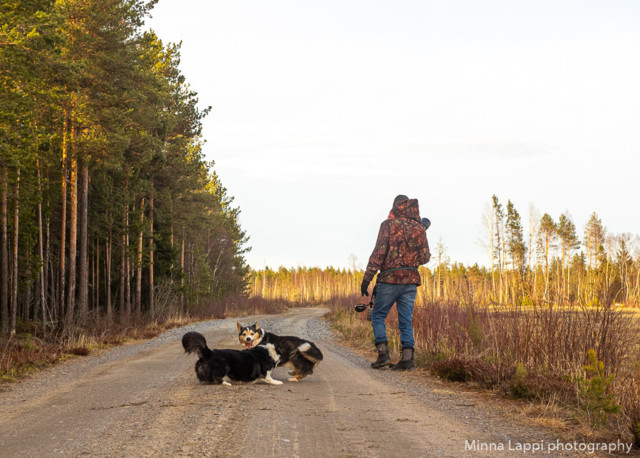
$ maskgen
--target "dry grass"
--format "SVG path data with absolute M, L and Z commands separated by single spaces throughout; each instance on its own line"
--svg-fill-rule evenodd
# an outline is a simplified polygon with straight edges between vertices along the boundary
M 520 409 L 520 415 L 528 419 L 531 423 L 535 425 L 560 431 L 569 431 L 574 430 L 576 426 L 576 422 L 572 420 L 565 407 L 551 399 L 545 402 L 531 403 L 524 404 Z
M 3 346 L 2 356 L 0 358 L 0 383 L 12 382 L 19 378 L 29 374 L 40 368 L 47 367 L 59 361 L 66 354 L 58 345 L 41 340 L 30 335 L 11 335 L 6 341 L 2 342 Z
M 590 307 L 562 308 L 538 305 L 496 308 L 449 302 L 421 303 L 415 308 L 413 321 L 416 344 L 416 364 L 445 379 L 470 382 L 503 392 L 506 396 L 528 400 L 531 406 L 548 405 L 546 411 L 550 415 L 540 415 L 538 422 L 559 425 L 561 429 L 570 425 L 583 436 L 619 437 L 640 442 L 640 347 L 638 315 L 620 308 Z M 373 339 L 370 324 L 363 315 L 353 311 L 353 307 L 361 298 L 354 296 L 332 304 L 332 323 L 344 338 L 372 347 Z M 397 315 L 393 312 L 386 320 L 391 350 L 398 351 Z M 593 351 L 602 370 L 587 371 L 589 349 Z

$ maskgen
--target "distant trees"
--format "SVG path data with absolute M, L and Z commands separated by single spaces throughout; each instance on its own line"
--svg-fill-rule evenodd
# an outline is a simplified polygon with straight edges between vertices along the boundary
M 628 243 L 640 244 L 640 239 L 627 234 L 607 237 L 606 230 L 597 214 L 593 213 L 586 223 L 584 231 L 584 244 L 580 242 L 575 224 L 568 212 L 561 213 L 556 223 L 547 212 L 541 217 L 530 218 L 529 248 L 523 240 L 519 214 L 509 200 L 506 207 L 506 232 L 501 235 L 497 224 L 495 239 L 505 240 L 507 255 L 511 261 L 510 272 L 522 274 L 519 278 L 527 279 L 516 295 L 513 288 L 496 292 L 494 278 L 491 300 L 501 303 L 505 297 L 508 302 L 527 300 L 540 300 L 556 303 L 572 303 L 576 301 L 583 303 L 598 301 L 602 303 L 621 302 L 640 306 L 640 295 L 634 293 L 640 290 L 640 248 L 635 258 L 627 247 Z M 491 208 L 495 209 L 493 214 L 499 214 L 500 206 L 495 195 L 491 199 Z M 534 244 L 539 262 L 534 263 L 535 258 L 529 255 L 528 266 L 525 262 L 526 251 L 533 252 Z M 500 273 L 504 279 L 499 284 L 508 284 L 509 271 Z M 530 215 L 537 215 L 537 210 L 530 210 Z M 583 246 L 585 251 L 577 252 Z M 483 214 L 483 223 L 486 218 Z
M 418 304 L 440 301 L 452 301 L 467 304 L 504 304 L 527 305 L 533 302 L 568 305 L 574 304 L 589 305 L 598 303 L 608 306 L 617 303 L 633 306 L 640 306 L 640 236 L 625 233 L 616 235 L 608 234 L 597 214 L 593 213 L 585 225 L 583 244 L 579 241 L 575 224 L 567 211 L 561 214 L 556 222 L 547 212 L 539 217 L 539 212 L 531 206 L 528 239 L 526 243 L 520 214 L 509 199 L 504 208 L 495 195 L 485 204 L 482 216 L 482 242 L 485 246 L 491 263 L 488 267 L 464 265 L 449 261 L 442 239 L 435 243 L 430 265 L 419 268 L 423 283 L 418 289 Z M 351 296 L 359 296 L 359 286 L 363 271 L 351 270 L 307 268 L 286 269 L 281 267 L 277 270 L 266 269 L 252 272 L 252 294 L 272 299 L 284 299 L 295 302 L 325 302 Z
M 363 272 L 354 270 L 338 269 L 331 267 L 323 269 L 315 267 L 300 267 L 289 269 L 281 266 L 277 271 L 266 267 L 265 269 L 251 272 L 251 279 L 252 295 L 270 299 L 283 299 L 295 303 L 322 303 L 338 297 L 347 297 L 353 294 L 357 289 L 359 293 L 359 286 Z
M 156 35 L 141 28 L 156 0 L 36 0 L 28 2 L 4 2 L 0 7 L 0 155 L 0 329 L 5 333 L 15 329 L 17 320 L 40 320 L 43 324 L 71 328 L 102 316 L 128 321 L 133 315 L 153 317 L 166 312 L 167 303 L 158 303 L 157 288 L 174 292 L 182 299 L 171 305 L 185 310 L 200 299 L 245 291 L 248 271 L 243 255 L 247 238 L 237 223 L 238 212 L 210 164 L 202 159 L 201 121 L 208 111 L 197 108 L 197 94 L 190 90 L 179 68 L 179 46 L 163 44 Z

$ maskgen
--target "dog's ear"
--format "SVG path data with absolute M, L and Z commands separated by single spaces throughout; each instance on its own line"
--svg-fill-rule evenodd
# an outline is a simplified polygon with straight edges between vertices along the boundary
M 256 330 L 260 329 L 258 323 L 258 321 L 256 321 L 254 325 L 254 326 Z
M 242 326 L 239 321 L 238 323 L 237 321 L 237 325 L 238 331 L 240 334 L 242 331 Z

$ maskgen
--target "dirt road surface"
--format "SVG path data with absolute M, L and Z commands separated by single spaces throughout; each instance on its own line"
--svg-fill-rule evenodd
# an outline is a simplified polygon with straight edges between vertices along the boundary
M 317 457 L 470 456 L 524 456 L 508 447 L 556 440 L 544 433 L 510 420 L 476 394 L 457 387 L 431 382 L 422 374 L 371 370 L 368 361 L 336 343 L 322 317 L 324 309 L 296 309 L 279 316 L 260 317 L 262 326 L 275 333 L 296 335 L 314 340 L 326 355 L 315 374 L 298 383 L 287 382 L 286 368 L 277 368 L 273 378 L 286 381 L 280 387 L 258 383 L 227 387 L 200 384 L 194 373 L 195 356 L 184 354 L 179 338 L 188 330 L 198 330 L 205 335 L 210 347 L 237 348 L 235 319 L 201 323 L 169 332 L 149 342 L 112 349 L 98 356 L 73 359 L 0 393 L 0 456 L 267 456 Z M 254 320 L 247 318 L 240 321 L 249 325 Z

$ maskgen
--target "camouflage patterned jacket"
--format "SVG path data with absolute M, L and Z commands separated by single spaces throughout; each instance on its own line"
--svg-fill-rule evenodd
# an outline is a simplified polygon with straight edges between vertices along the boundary
M 406 267 L 417 267 L 427 263 L 431 257 L 425 229 L 422 225 L 420 219 L 418 202 L 415 198 L 397 203 L 392 209 L 388 219 L 381 224 L 376 244 L 367 266 L 364 276 L 365 280 L 371 281 L 379 269 L 381 272 L 376 281 L 382 283 L 405 284 L 421 284 L 419 272 L 415 269 L 391 270 Z

